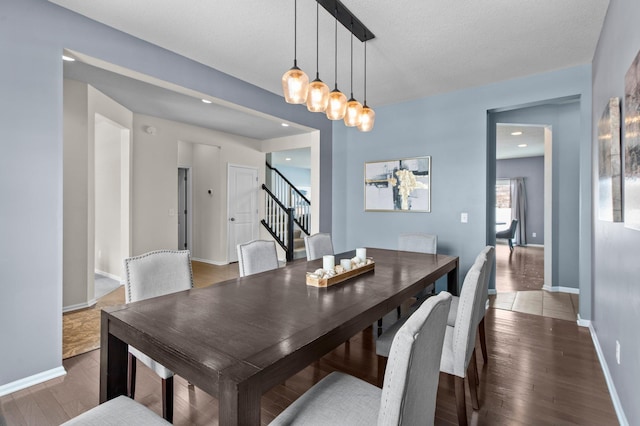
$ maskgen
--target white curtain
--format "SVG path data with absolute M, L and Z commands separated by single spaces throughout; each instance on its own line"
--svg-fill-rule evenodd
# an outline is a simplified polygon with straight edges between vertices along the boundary
M 526 234 L 526 210 L 527 212 L 525 183 L 523 177 L 519 177 L 510 179 L 511 197 L 511 209 L 512 219 L 518 219 L 518 224 L 515 235 L 515 245 L 527 245 Z

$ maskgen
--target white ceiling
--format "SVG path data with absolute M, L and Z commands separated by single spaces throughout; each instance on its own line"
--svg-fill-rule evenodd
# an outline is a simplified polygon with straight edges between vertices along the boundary
M 271 165 L 274 167 L 279 167 L 283 166 L 294 167 L 309 169 L 311 168 L 311 159 L 310 148 L 302 148 L 298 149 L 295 149 L 271 153 Z
M 504 124 L 498 124 L 496 132 L 496 159 L 500 160 L 503 159 L 527 157 L 544 156 L 544 126 L 536 125 Z M 522 132 L 522 135 L 511 135 L 515 132 Z M 526 145 L 524 148 L 517 145 Z
M 343 0 L 345 4 L 377 37 L 368 43 L 367 102 L 373 107 L 552 70 L 591 62 L 609 0 L 561 0 L 395 1 Z M 281 95 L 280 76 L 293 64 L 293 1 L 289 0 L 191 0 L 187 2 L 171 0 L 49 0 L 59 5 L 273 92 Z M 313 80 L 315 72 L 315 1 L 299 0 L 298 5 L 298 64 Z M 333 87 L 333 18 L 321 8 L 320 21 L 320 77 Z M 343 92 L 349 93 L 349 32 L 339 26 L 338 85 Z M 354 96 L 363 99 L 362 68 L 362 44 L 354 43 Z

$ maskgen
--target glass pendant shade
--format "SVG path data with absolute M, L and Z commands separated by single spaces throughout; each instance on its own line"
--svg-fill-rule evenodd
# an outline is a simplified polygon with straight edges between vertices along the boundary
M 345 95 L 336 88 L 329 95 L 329 99 L 328 104 L 326 110 L 326 115 L 328 119 L 333 120 L 340 120 L 344 118 L 346 112 L 347 104 L 347 99 Z
M 361 114 L 361 120 L 358 126 L 358 130 L 362 132 L 368 132 L 372 130 L 374 126 L 375 118 L 375 111 L 369 107 L 365 104 L 362 109 Z
M 294 104 L 303 104 L 306 102 L 309 88 L 309 80 L 307 75 L 299 68 L 295 65 L 283 75 L 282 82 L 283 92 L 287 103 Z
M 318 78 L 317 78 L 309 84 L 309 87 L 307 99 L 307 107 L 310 112 L 325 112 L 329 101 L 329 87 L 323 82 Z
M 352 97 L 347 103 L 346 113 L 344 119 L 345 125 L 348 127 L 355 127 L 361 124 L 361 116 L 363 107 L 360 103 Z

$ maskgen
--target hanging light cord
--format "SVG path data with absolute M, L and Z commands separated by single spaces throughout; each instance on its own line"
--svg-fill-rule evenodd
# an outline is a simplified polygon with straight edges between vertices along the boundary
M 319 80 L 319 10 L 319 2 L 316 2 L 316 55 L 316 79 Z
M 366 99 L 367 81 L 366 83 L 367 74 L 366 70 L 367 66 L 367 45 L 366 34 L 365 32 L 364 51 L 364 101 L 363 105 L 366 106 Z
M 334 48 L 335 54 L 335 90 L 339 90 L 337 88 L 337 41 L 337 7 L 335 10 L 335 50 Z
M 294 67 L 297 67 L 297 0 L 294 0 Z
M 350 98 L 353 99 L 353 21 L 351 21 L 351 37 L 350 41 L 351 47 L 351 74 L 350 78 L 351 90 L 351 94 Z

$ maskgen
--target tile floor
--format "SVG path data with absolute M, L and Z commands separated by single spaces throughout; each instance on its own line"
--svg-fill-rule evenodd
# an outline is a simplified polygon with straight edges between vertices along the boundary
M 543 290 L 527 291 L 503 292 L 494 296 L 490 296 L 490 306 L 497 309 L 507 310 L 524 313 L 572 321 L 577 321 L 578 305 L 578 294 L 550 292 Z

